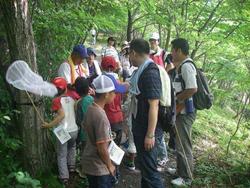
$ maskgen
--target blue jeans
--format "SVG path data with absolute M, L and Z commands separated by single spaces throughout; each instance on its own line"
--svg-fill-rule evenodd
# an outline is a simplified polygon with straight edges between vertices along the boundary
M 144 143 L 145 135 L 134 135 L 134 140 L 137 151 L 137 155 L 136 160 L 137 160 L 138 168 L 140 169 L 142 177 L 141 182 L 141 188 L 163 188 L 163 185 L 160 174 L 157 170 L 157 149 L 156 145 L 149 151 L 145 151 L 144 147 Z
M 86 175 L 88 180 L 89 186 L 89 188 L 112 188 L 113 184 L 112 182 L 113 178 L 111 175 L 96 176 L 90 175 Z
M 166 145 L 164 137 L 164 134 L 161 135 L 157 137 L 156 138 L 156 143 L 157 143 L 156 145 L 158 153 L 157 159 L 158 158 L 160 160 L 167 159 L 168 157 L 167 152 Z

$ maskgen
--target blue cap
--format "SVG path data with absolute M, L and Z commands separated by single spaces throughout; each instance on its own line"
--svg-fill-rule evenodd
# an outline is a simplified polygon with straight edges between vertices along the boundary
M 75 46 L 74 47 L 72 52 L 77 53 L 82 57 L 80 58 L 87 58 L 88 57 L 87 50 L 84 45 L 80 44 Z
M 93 48 L 89 47 L 88 49 L 87 47 L 87 52 L 88 56 L 92 55 L 92 54 L 96 57 L 97 56 Z
M 107 74 L 103 74 L 109 77 L 112 81 L 115 87 L 115 92 L 120 93 L 126 93 L 128 89 L 127 88 L 126 86 L 119 83 L 117 81 L 113 75 L 106 73 Z

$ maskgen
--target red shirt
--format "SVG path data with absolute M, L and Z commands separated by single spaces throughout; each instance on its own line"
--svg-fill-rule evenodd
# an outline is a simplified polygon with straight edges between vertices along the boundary
M 109 104 L 106 104 L 104 108 L 104 109 L 109 120 L 110 124 L 119 123 L 123 121 L 123 113 L 121 107 L 122 95 L 118 93 L 117 92 L 113 102 Z
M 53 111 L 57 111 L 62 107 L 61 102 L 61 97 L 57 97 L 53 99 L 52 102 L 51 110 Z
M 163 67 L 164 69 L 165 67 L 164 66 L 163 55 L 164 51 L 161 51 L 163 52 L 159 55 L 155 55 L 151 54 L 150 57 L 154 62 L 155 63 Z
M 68 89 L 66 95 L 67 96 L 69 96 L 75 100 L 77 100 L 81 98 L 75 90 Z

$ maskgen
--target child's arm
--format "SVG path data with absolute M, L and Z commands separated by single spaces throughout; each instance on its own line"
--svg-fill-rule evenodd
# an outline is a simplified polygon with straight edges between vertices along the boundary
M 57 112 L 57 114 L 55 118 L 49 123 L 47 123 L 45 122 L 42 126 L 42 128 L 49 128 L 54 127 L 54 126 L 59 124 L 63 119 L 65 116 L 64 112 L 62 108 L 60 108 Z
M 100 157 L 102 160 L 106 165 L 110 173 L 110 174 L 114 176 L 115 167 L 112 163 L 109 156 L 108 149 L 108 143 L 110 142 L 102 142 L 104 143 L 100 143 L 96 144 L 98 153 L 99 153 Z

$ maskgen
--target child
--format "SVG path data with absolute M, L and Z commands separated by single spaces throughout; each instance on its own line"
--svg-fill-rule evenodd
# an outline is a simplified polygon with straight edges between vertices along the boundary
M 72 97 L 66 95 L 67 89 L 67 83 L 65 79 L 61 77 L 57 77 L 51 82 L 58 88 L 58 93 L 57 97 L 53 99 L 52 104 L 52 110 L 57 113 L 56 117 L 49 123 L 45 123 L 41 126 L 44 128 L 51 128 L 55 126 L 62 126 L 64 130 L 68 132 L 71 137 L 67 142 L 63 144 L 57 139 L 57 159 L 59 174 L 59 178 L 64 185 L 68 185 L 69 177 L 69 172 L 74 172 L 75 170 L 76 145 L 76 140 L 78 133 L 78 128 L 75 122 L 74 103 L 75 103 Z
M 114 100 L 110 103 L 105 105 L 105 108 L 104 108 L 110 123 L 112 131 L 116 133 L 115 143 L 119 146 L 121 141 L 122 133 L 122 128 L 124 118 L 123 117 L 123 113 L 121 107 L 122 97 L 121 93 L 126 93 L 125 92 L 129 89 L 124 85 L 123 84 L 122 91 L 123 92 L 119 93 L 116 93 Z M 103 70 L 105 75 L 109 76 L 110 78 L 116 82 L 115 80 L 118 80 L 118 74 L 114 72 L 116 70 L 117 64 L 115 60 L 112 56 L 107 56 L 102 58 L 101 66 Z
M 83 129 L 81 129 L 81 125 L 88 108 L 88 106 L 92 104 L 94 100 L 92 96 L 88 95 L 89 91 L 89 83 L 88 79 L 82 77 L 78 77 L 75 82 L 75 85 L 76 91 L 81 98 L 77 101 L 75 105 L 76 109 L 76 122 L 78 126 L 79 128 L 80 126 L 79 134 L 78 138 L 83 147 L 81 149 L 83 150 L 86 143 L 86 137 L 85 133 Z
M 127 131 L 128 139 L 126 143 L 125 147 L 123 147 L 127 155 L 127 160 L 124 160 L 124 164 L 126 168 L 132 171 L 135 171 L 135 163 L 134 163 L 136 155 L 136 148 L 134 142 L 132 130 L 132 116 L 130 108 L 131 103 L 131 99 L 132 95 L 130 94 L 129 93 L 122 107 L 123 111 L 125 115 L 125 118 L 124 125 L 127 126 Z
M 114 84 L 112 80 L 108 76 L 104 75 L 99 75 L 93 82 L 93 87 L 94 85 L 96 95 L 93 103 L 89 106 L 83 122 L 83 127 L 87 135 L 87 141 L 85 149 L 83 153 L 82 163 L 82 167 L 88 179 L 89 184 L 89 188 L 112 188 L 112 178 L 115 173 L 115 167 L 111 161 L 109 156 L 108 149 L 109 144 L 112 139 L 111 132 L 110 124 L 106 114 L 104 110 L 104 106 L 110 103 L 114 100 L 115 96 L 115 92 L 121 92 L 120 84 Z

